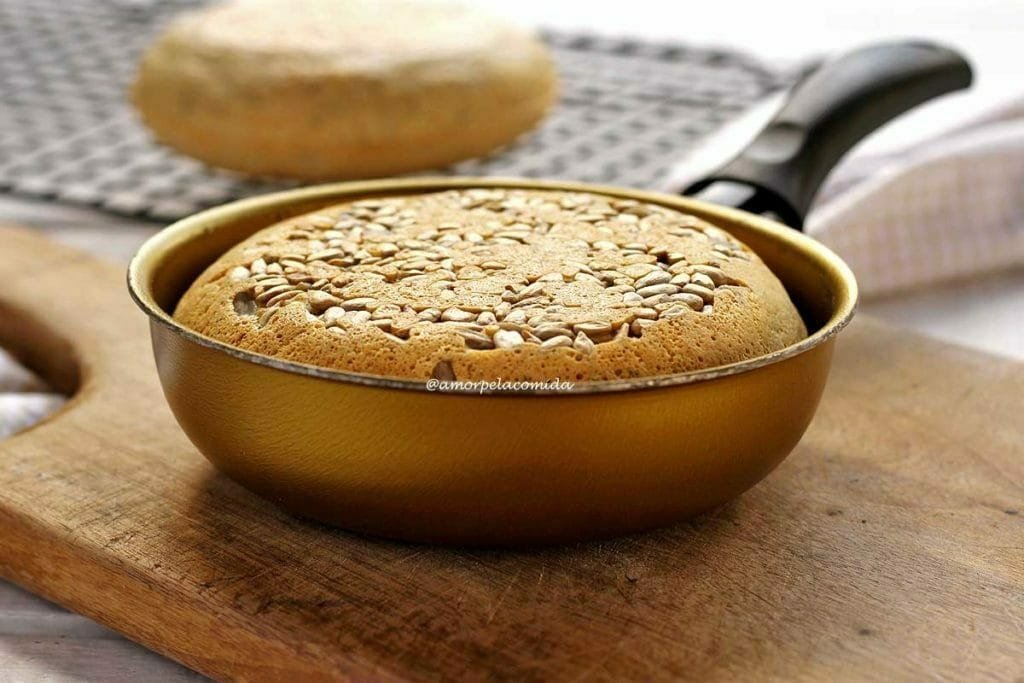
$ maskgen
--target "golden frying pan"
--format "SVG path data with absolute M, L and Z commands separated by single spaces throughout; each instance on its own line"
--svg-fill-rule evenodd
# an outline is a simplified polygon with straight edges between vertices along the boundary
M 852 317 L 858 293 L 853 275 L 837 255 L 795 230 L 758 213 L 770 212 L 796 227 L 821 179 L 841 155 L 868 131 L 920 101 L 969 84 L 971 71 L 957 54 L 934 46 L 906 43 L 864 49 L 823 67 L 797 87 L 773 123 L 723 171 L 694 189 L 702 196 L 739 205 L 741 210 L 690 198 L 566 182 L 473 178 L 384 180 L 317 186 L 236 202 L 178 221 L 145 243 L 130 266 L 129 285 L 136 302 L 150 316 L 153 347 L 164 391 L 178 422 L 199 450 L 228 476 L 293 513 L 359 531 L 404 539 L 476 545 L 523 545 L 607 536 L 667 524 L 727 501 L 762 479 L 793 449 L 812 419 L 827 377 L 836 335 Z M 206 266 L 237 242 L 275 221 L 349 199 L 472 187 L 539 188 L 591 192 L 655 203 L 696 214 L 726 229 L 755 250 L 783 282 L 811 331 L 809 338 L 775 353 L 715 369 L 636 380 L 584 383 L 565 393 L 440 393 L 427 391 L 426 383 L 330 371 L 240 350 L 182 327 L 170 317 L 180 295 Z

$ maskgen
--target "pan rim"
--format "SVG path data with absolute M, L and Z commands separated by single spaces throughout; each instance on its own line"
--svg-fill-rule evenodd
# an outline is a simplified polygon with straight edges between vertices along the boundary
M 629 188 L 579 182 L 519 178 L 458 176 L 454 177 L 424 177 L 331 183 L 281 191 L 235 201 L 198 212 L 173 223 L 145 241 L 131 260 L 127 274 L 127 283 L 131 299 L 149 318 L 188 342 L 226 354 L 237 359 L 276 370 L 331 381 L 384 389 L 422 392 L 442 396 L 451 395 L 537 397 L 590 395 L 672 387 L 708 381 L 756 370 L 804 353 L 826 342 L 847 326 L 856 311 L 858 300 L 857 283 L 852 272 L 839 256 L 813 238 L 769 219 L 740 210 L 716 205 L 686 197 Z M 419 193 L 474 187 L 488 187 L 587 192 L 632 199 L 717 215 L 765 233 L 832 270 L 842 285 L 830 319 L 808 337 L 776 351 L 726 365 L 680 373 L 639 378 L 577 382 L 568 390 L 535 389 L 482 391 L 478 388 L 456 387 L 442 391 L 428 386 L 429 381 L 390 377 L 334 370 L 248 351 L 207 336 L 181 325 L 154 300 L 151 290 L 151 276 L 154 266 L 162 262 L 161 255 L 209 230 L 208 224 L 240 213 L 262 211 L 318 199 L 344 201 L 348 197 Z

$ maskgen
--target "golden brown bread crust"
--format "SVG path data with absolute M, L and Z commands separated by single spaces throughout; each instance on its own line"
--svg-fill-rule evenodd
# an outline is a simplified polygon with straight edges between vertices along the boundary
M 181 298 L 174 317 L 191 329 L 246 350 L 323 367 L 367 374 L 422 379 L 440 375 L 470 380 L 602 380 L 663 375 L 728 364 L 775 351 L 806 337 L 804 325 L 780 282 L 755 254 L 725 232 L 694 217 L 664 207 L 586 193 L 481 189 L 363 200 L 342 204 L 268 227 L 233 248 L 210 266 Z
M 416 0 L 236 0 L 182 16 L 165 30 L 143 56 L 133 89 L 133 100 L 145 123 L 168 145 L 212 165 L 250 173 L 309 179 L 364 178 L 437 167 L 492 151 L 533 127 L 543 116 L 555 98 L 557 78 L 547 49 L 529 32 L 451 3 Z

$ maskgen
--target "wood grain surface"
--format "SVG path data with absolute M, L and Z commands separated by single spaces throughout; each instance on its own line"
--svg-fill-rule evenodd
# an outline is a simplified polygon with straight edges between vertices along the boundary
M 163 401 L 150 356 L 145 321 L 128 300 L 122 271 L 23 231 L 0 229 L 0 341 L 52 381 L 78 391 L 66 409 L 48 421 L 0 444 L 0 573 L 24 587 L 74 609 L 208 675 L 223 678 L 526 680 L 605 679 L 1024 680 L 1024 371 L 1020 364 L 937 343 L 861 319 L 844 334 L 822 409 L 801 445 L 773 475 L 737 501 L 684 525 L 610 542 L 524 552 L 453 551 L 366 539 L 291 519 L 214 472 L 178 430 Z

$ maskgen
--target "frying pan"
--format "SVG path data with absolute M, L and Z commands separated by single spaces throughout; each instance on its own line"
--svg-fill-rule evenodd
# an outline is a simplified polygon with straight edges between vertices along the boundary
M 410 540 L 484 546 L 542 544 L 609 536 L 668 524 L 726 502 L 761 480 L 795 447 L 812 418 L 827 379 L 836 336 L 854 314 L 858 292 L 853 274 L 836 255 L 798 230 L 815 191 L 838 159 L 863 136 L 917 103 L 970 84 L 971 70 L 963 58 L 948 49 L 924 43 L 895 43 L 865 48 L 828 63 L 800 82 L 775 118 L 747 148 L 721 170 L 690 188 L 686 197 L 570 182 L 483 178 L 397 179 L 322 185 L 243 200 L 196 214 L 166 228 L 143 245 L 129 267 L 128 282 L 133 299 L 149 315 L 153 347 L 163 391 L 180 425 L 199 450 L 223 473 L 294 514 L 361 532 Z M 337 203 L 362 198 L 473 187 L 582 191 L 655 203 L 697 215 L 726 229 L 756 251 L 781 280 L 808 325 L 809 337 L 774 353 L 722 367 L 667 376 L 577 384 L 572 391 L 515 393 L 429 392 L 426 382 L 353 374 L 286 361 L 242 350 L 184 328 L 171 318 L 176 302 L 197 275 L 231 246 L 271 223 Z

